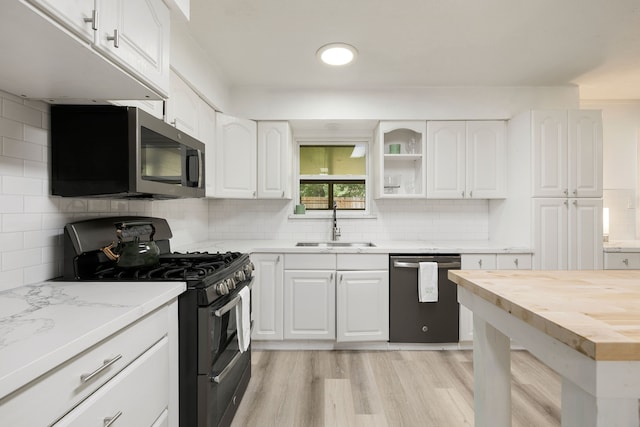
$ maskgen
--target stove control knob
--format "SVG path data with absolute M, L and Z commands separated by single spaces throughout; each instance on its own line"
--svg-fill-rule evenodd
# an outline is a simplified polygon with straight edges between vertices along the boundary
M 218 294 L 219 295 L 225 295 L 229 294 L 229 290 L 230 290 L 227 285 L 226 280 L 222 282 L 221 282 L 216 285 L 216 291 Z
M 240 270 L 239 270 L 235 272 L 234 277 L 238 282 L 241 282 L 245 280 L 245 275 L 244 271 Z
M 224 283 L 225 282 L 228 289 L 231 290 L 235 289 L 236 285 L 236 281 L 232 278 L 227 278 L 229 279 L 225 279 Z

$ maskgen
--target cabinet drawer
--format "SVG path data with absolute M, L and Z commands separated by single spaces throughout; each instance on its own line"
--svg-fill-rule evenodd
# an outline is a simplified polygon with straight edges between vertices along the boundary
M 604 253 L 604 269 L 640 269 L 640 253 L 634 253 L 631 252 L 627 253 Z
M 461 254 L 461 269 L 466 270 L 480 269 L 487 270 L 491 270 L 496 269 L 496 254 Z
M 532 258 L 531 254 L 497 254 L 497 269 L 503 269 L 508 270 L 512 269 L 529 270 L 532 268 Z
M 169 311 L 166 306 L 155 311 L 62 364 L 21 389 L 0 400 L 0 415 L 3 425 L 20 426 L 49 425 L 93 393 L 139 356 L 169 333 Z M 91 378 L 81 377 L 96 372 Z M 105 361 L 113 361 L 107 367 Z
M 169 338 L 165 337 L 147 351 L 53 426 L 58 427 L 74 426 L 81 427 L 103 427 L 111 419 L 118 417 L 113 426 L 150 426 L 155 423 L 167 408 L 169 401 Z
M 389 266 L 389 254 L 337 254 L 337 270 L 388 270 Z
M 336 254 L 286 254 L 285 257 L 284 268 L 292 270 L 310 269 L 317 270 L 336 270 Z

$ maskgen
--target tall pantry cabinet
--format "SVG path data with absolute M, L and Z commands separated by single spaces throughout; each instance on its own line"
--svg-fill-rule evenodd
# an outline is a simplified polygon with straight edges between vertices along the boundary
M 509 124 L 509 197 L 502 206 L 497 204 L 492 207 L 497 214 L 493 226 L 497 231 L 496 235 L 506 238 L 506 234 L 516 238 L 518 244 L 530 244 L 534 247 L 533 268 L 549 270 L 564 269 L 602 269 L 602 175 L 602 125 L 601 112 L 593 110 L 536 110 L 514 117 Z

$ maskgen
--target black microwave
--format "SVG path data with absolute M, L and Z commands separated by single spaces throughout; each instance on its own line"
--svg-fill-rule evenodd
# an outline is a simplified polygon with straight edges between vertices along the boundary
M 76 197 L 144 198 L 196 198 L 205 196 L 204 170 L 205 148 L 203 143 L 138 108 L 106 105 L 51 105 L 51 191 L 53 195 Z

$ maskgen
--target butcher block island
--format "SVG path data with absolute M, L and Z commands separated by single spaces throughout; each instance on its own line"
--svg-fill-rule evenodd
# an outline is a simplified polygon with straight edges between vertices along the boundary
M 474 390 L 476 426 L 511 426 L 510 359 L 511 339 L 528 350 L 539 359 L 562 376 L 562 426 L 639 426 L 640 370 L 640 271 L 502 271 L 452 271 L 448 276 L 458 287 L 459 302 L 473 311 L 474 325 Z

